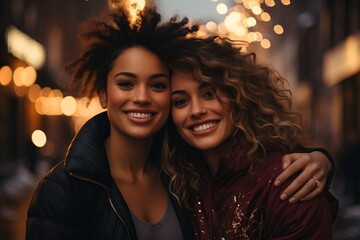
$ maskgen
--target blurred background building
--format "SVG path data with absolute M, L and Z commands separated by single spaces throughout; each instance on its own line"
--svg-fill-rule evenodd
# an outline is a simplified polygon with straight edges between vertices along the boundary
M 335 239 L 360 239 L 360 178 L 360 1 L 356 0 L 201 0 L 193 1 L 155 0 L 165 21 L 175 14 L 188 17 L 201 24 L 200 36 L 215 33 L 235 39 L 239 39 L 251 42 L 250 49 L 256 51 L 259 61 L 274 67 L 290 81 L 294 96 L 294 108 L 302 113 L 305 131 L 310 143 L 327 148 L 336 159 L 337 171 L 332 187 L 333 191 L 341 201 L 341 210 L 334 229 Z M 96 98 L 86 108 L 86 99 L 78 98 L 69 89 L 70 76 L 63 68 L 64 64 L 74 57 L 77 49 L 76 32 L 78 24 L 89 18 L 100 14 L 117 4 L 118 0 L 62 0 L 0 0 L 0 219 L 0 240 L 24 239 L 26 208 L 32 192 L 38 181 L 50 167 L 64 158 L 68 144 L 74 135 L 86 120 L 101 110 Z

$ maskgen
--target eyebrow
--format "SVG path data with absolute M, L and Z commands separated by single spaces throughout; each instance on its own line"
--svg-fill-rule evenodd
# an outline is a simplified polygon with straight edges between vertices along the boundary
M 133 73 L 129 72 L 120 72 L 116 74 L 115 74 L 114 78 L 118 76 L 125 76 L 133 78 L 137 78 L 137 75 Z M 167 74 L 163 73 L 158 73 L 150 75 L 150 79 L 155 79 L 159 78 L 164 77 L 168 79 L 169 79 L 169 76 Z
M 174 91 L 173 91 L 171 95 L 180 94 L 186 94 L 186 91 L 184 90 L 176 90 Z M 201 90 L 209 86 L 209 84 L 207 83 L 203 83 L 199 85 L 197 89 L 200 90 Z

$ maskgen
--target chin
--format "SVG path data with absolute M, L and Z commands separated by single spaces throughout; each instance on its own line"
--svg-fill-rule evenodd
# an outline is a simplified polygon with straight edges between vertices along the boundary
M 213 149 L 217 147 L 218 145 L 219 144 L 206 143 L 202 143 L 204 144 L 200 143 L 195 144 L 193 143 L 188 143 L 192 146 L 201 151 L 205 151 Z

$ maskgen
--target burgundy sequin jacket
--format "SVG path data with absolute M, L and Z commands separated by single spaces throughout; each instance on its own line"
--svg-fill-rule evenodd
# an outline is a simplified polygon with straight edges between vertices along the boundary
M 227 154 L 220 160 L 217 175 L 213 178 L 208 169 L 204 169 L 200 178 L 199 193 L 193 198 L 195 207 L 194 212 L 195 239 L 207 240 L 240 239 L 244 240 L 271 239 L 285 240 L 304 239 L 328 240 L 332 239 L 332 224 L 337 212 L 338 202 L 328 191 L 309 201 L 294 203 L 280 200 L 280 194 L 295 177 L 289 179 L 279 187 L 275 187 L 273 183 L 276 177 L 282 172 L 281 159 L 283 154 L 279 152 L 272 152 L 267 154 L 267 158 L 261 165 L 262 167 L 249 172 L 250 161 L 235 151 Z

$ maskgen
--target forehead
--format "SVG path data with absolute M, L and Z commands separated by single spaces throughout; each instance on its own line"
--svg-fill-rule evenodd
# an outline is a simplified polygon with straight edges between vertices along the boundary
M 171 77 L 171 85 L 172 89 L 178 89 L 185 88 L 196 87 L 201 85 L 205 83 L 195 78 L 193 74 L 185 72 L 177 72 L 179 71 L 173 73 Z
M 134 46 L 136 47 L 131 47 L 126 49 L 119 53 L 113 64 L 112 70 L 120 71 L 123 70 L 134 72 L 150 72 L 148 73 L 155 72 L 169 72 L 168 66 L 160 59 L 160 57 L 151 51 L 143 47 L 139 46 Z

